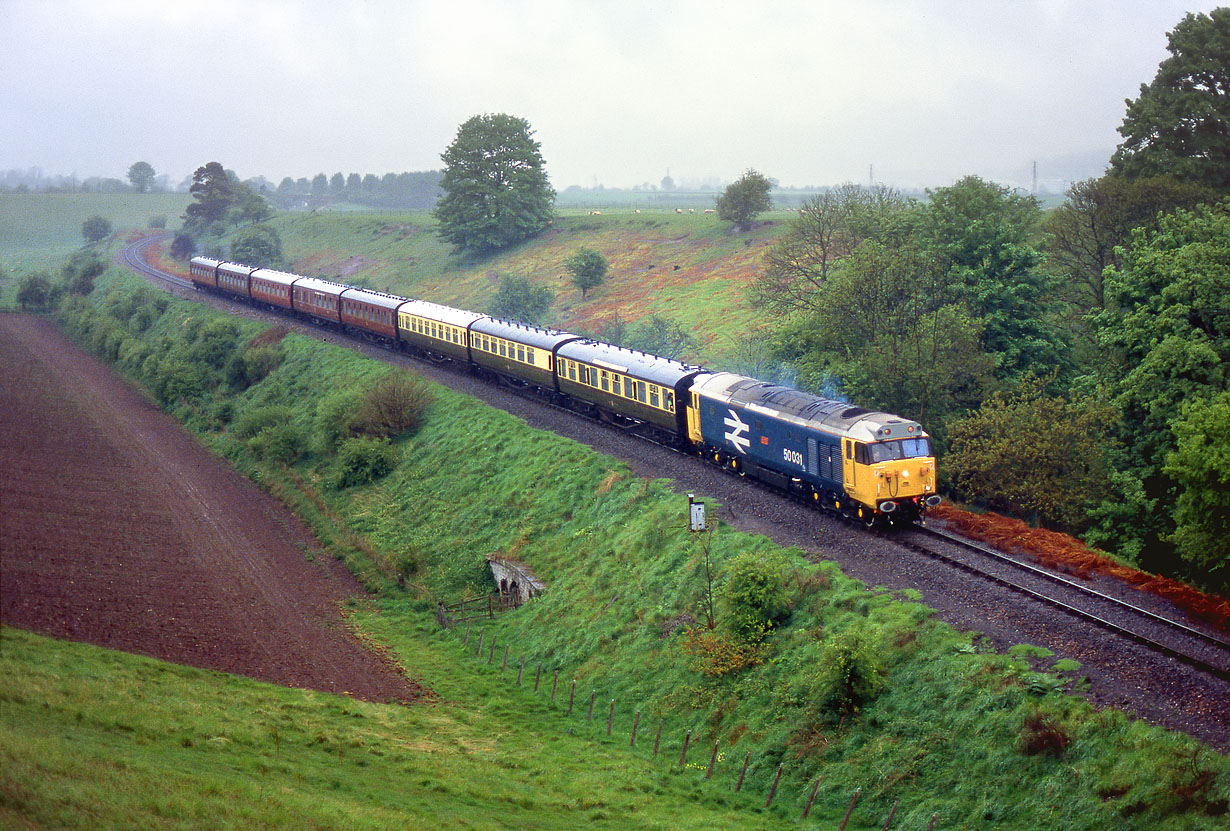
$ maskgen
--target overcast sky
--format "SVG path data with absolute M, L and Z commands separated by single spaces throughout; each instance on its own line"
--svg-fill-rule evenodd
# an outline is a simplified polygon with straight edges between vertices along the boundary
M 142 159 L 177 183 L 207 161 L 218 161 L 247 178 L 434 170 L 460 124 L 474 114 L 504 112 L 526 118 L 535 130 L 554 186 L 657 184 L 667 172 L 677 181 L 731 181 L 748 167 L 793 186 L 875 180 L 902 187 L 947 185 L 966 173 L 1029 188 L 1036 160 L 1039 182 L 1061 191 L 1066 181 L 1100 174 L 1119 137 L 1125 98 L 1135 97 L 1166 56 L 1166 34 L 1189 11 L 1209 11 L 1219 3 L 1190 0 L 445 0 L 0 0 L 0 169 L 39 167 L 46 173 L 125 178 L 130 164 Z

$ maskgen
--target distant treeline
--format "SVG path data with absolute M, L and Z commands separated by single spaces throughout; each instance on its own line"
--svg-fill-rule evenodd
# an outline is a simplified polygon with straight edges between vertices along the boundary
M 45 175 L 40 167 L 24 169 L 9 169 L 0 171 L 0 192 L 83 193 L 122 193 L 135 192 L 136 188 L 123 180 L 115 178 L 93 176 L 82 179 L 74 175 Z M 156 192 L 176 190 L 169 182 L 169 177 L 160 174 L 151 183 L 150 190 Z M 186 190 L 190 180 L 186 180 L 178 190 Z
M 329 176 L 321 172 L 311 179 L 284 177 L 277 186 L 266 190 L 266 196 L 284 209 L 311 207 L 342 201 L 375 207 L 395 209 L 431 209 L 440 194 L 441 171 L 422 171 L 418 172 L 388 173 L 383 175 L 350 173 L 346 175 L 339 172 Z

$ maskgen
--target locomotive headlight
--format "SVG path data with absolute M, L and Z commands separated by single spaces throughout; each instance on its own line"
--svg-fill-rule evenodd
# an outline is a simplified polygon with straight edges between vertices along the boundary
M 900 473 L 901 478 L 904 480 L 908 480 L 909 478 L 909 472 L 906 470 L 902 470 Z

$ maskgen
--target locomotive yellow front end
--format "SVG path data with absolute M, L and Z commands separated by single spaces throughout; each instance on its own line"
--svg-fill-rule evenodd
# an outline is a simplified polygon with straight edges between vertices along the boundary
M 918 423 L 895 418 L 885 420 L 865 419 L 843 440 L 845 487 L 847 495 L 855 504 L 851 506 L 852 513 L 869 525 L 879 521 L 894 523 L 915 521 L 923 516 L 926 509 L 939 504 L 940 499 L 936 494 L 936 464 L 929 438 Z

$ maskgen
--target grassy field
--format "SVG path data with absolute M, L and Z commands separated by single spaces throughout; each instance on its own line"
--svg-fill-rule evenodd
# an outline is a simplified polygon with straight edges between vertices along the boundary
M 188 194 L 32 194 L 0 193 L 0 267 L 24 272 L 48 268 L 48 262 L 64 258 L 83 244 L 82 223 L 91 216 L 98 215 L 110 221 L 115 231 L 148 227 L 151 217 L 165 217 L 169 227 L 175 227 L 190 200 Z
M 796 823 L 812 783 L 820 776 L 812 827 L 835 826 L 856 788 L 864 789 L 850 828 L 878 828 L 896 801 L 898 827 L 922 827 L 938 812 L 940 828 L 1195 829 L 1220 827 L 1230 798 L 1230 764 L 1214 750 L 1064 694 L 1081 684 L 1080 667 L 1027 644 L 996 655 L 977 636 L 937 624 L 913 592 L 885 592 L 721 524 L 707 540 L 683 531 L 684 501 L 663 482 L 637 478 L 622 464 L 440 388 L 422 429 L 396 443 L 400 462 L 377 483 L 338 490 L 332 483 L 338 460 L 319 443 L 320 416 L 337 390 L 361 389 L 388 370 L 345 349 L 291 336 L 277 370 L 239 393 L 228 389 L 215 369 L 184 367 L 209 319 L 196 304 L 173 303 L 162 316 L 120 300 L 136 281 L 111 275 L 96 294 L 105 314 L 83 304 L 64 320 L 69 332 L 163 395 L 172 379 L 182 392 L 174 409 L 208 443 L 294 507 L 380 598 L 373 607 L 353 610 L 351 621 L 449 702 L 396 717 L 314 694 L 275 692 L 322 704 L 291 741 L 274 704 L 210 688 L 223 680 L 201 673 L 168 707 L 199 700 L 207 725 L 186 737 L 198 749 L 220 734 L 230 754 L 217 768 L 168 727 L 178 715 L 137 731 L 134 713 L 103 707 L 99 740 L 54 739 L 56 765 L 3 778 L 24 806 L 60 806 L 78 820 L 90 810 L 71 792 L 83 779 L 94 794 L 124 783 L 94 780 L 113 758 L 138 759 L 163 731 L 155 761 L 127 762 L 143 770 L 204 768 L 204 797 L 182 776 L 174 787 L 191 791 L 178 807 L 209 817 L 212 799 L 233 798 L 228 821 L 302 824 L 309 805 L 320 804 L 327 828 L 342 798 L 363 803 L 375 826 L 389 816 L 456 815 L 456 827 L 488 827 L 490 813 L 506 807 L 517 815 L 507 827 L 549 827 L 578 819 L 652 827 L 767 827 Z M 1 719 L 6 755 L 27 758 L 34 738 L 18 727 L 51 691 L 78 703 L 114 693 L 144 703 L 156 697 L 94 668 L 87 692 L 47 642 L 33 641 L 28 650 L 4 650 L 15 678 L 48 676 L 33 697 L 15 680 Z M 433 623 L 435 600 L 487 593 L 485 556 L 495 553 L 523 560 L 549 585 L 548 593 L 479 631 L 443 633 Z M 728 634 L 738 607 L 728 588 L 739 563 L 767 564 L 770 580 L 788 601 L 788 613 L 769 638 L 750 648 Z M 261 438 L 244 439 L 238 426 L 275 407 L 301 452 L 290 469 L 261 460 Z M 442 710 L 463 724 L 427 722 L 446 739 L 422 749 L 403 738 Z M 65 737 L 65 723 L 93 723 L 70 710 L 37 731 Z M 364 768 L 353 781 L 316 772 L 326 761 Z M 670 774 L 688 730 L 695 743 L 685 771 Z M 773 810 L 759 812 L 779 765 L 785 771 Z M 652 759 L 647 733 L 664 723 L 664 758 Z M 553 706 L 546 688 L 531 692 L 539 668 L 561 688 Z M 479 771 L 499 775 L 503 797 L 485 797 Z M 744 759 L 748 759 L 746 798 L 729 795 Z M 638 711 L 643 740 L 631 755 L 624 750 Z M 244 322 L 230 347 L 239 351 L 259 326 Z M 274 793 L 282 794 L 272 817 L 253 813 Z M 560 719 L 575 678 L 577 699 L 572 719 Z M 716 745 L 715 783 L 700 784 Z M 713 609 L 717 630 L 693 626 Z M 291 748 L 311 758 L 276 764 Z M 534 673 L 515 683 L 522 658 Z M 604 736 L 613 701 L 612 739 Z M 382 717 L 394 732 L 374 729 Z

